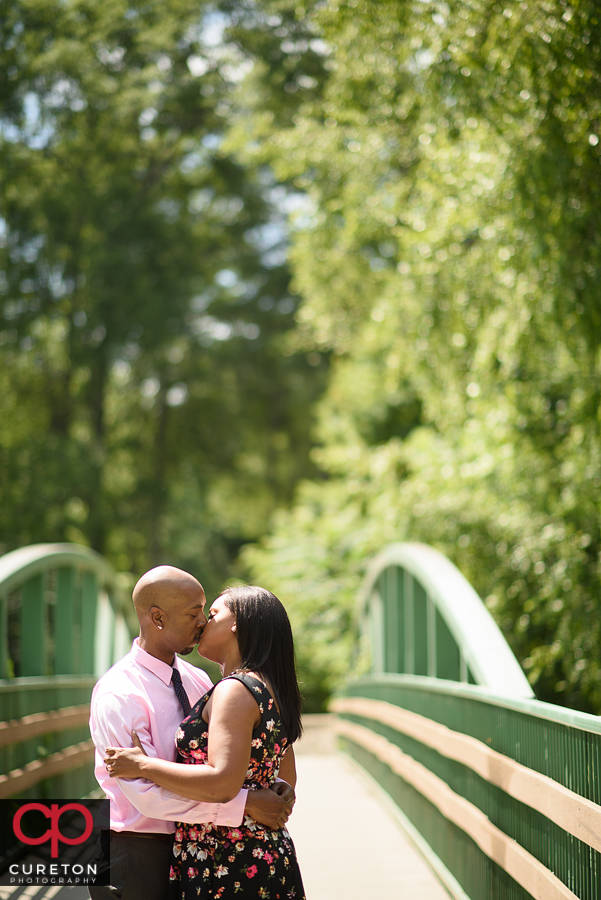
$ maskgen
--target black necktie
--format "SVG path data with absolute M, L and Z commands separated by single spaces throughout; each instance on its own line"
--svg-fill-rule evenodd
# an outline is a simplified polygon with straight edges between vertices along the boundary
M 191 712 L 191 706 L 184 687 L 182 683 L 181 676 L 177 668 L 173 668 L 172 673 L 172 683 L 177 697 L 181 705 L 185 717 L 189 716 Z

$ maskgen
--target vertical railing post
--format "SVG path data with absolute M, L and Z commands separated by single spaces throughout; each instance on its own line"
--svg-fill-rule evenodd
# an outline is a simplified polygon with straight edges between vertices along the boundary
M 399 641 L 398 600 L 396 589 L 395 567 L 390 567 L 383 571 L 381 578 L 385 608 L 385 642 L 386 646 L 385 659 L 385 671 L 394 673 L 399 671 L 398 662 Z
M 371 629 L 372 659 L 372 669 L 375 674 L 380 674 L 384 672 L 384 623 L 383 602 L 380 594 L 378 590 L 374 589 L 370 597 L 369 604 Z
M 413 629 L 411 638 L 413 645 L 413 674 L 424 676 L 428 675 L 428 602 L 426 592 L 421 584 L 408 572 L 407 583 L 411 593 L 413 610 Z
M 428 649 L 427 662 L 428 669 L 426 674 L 430 677 L 436 677 L 438 664 L 437 655 L 436 626 L 436 607 L 432 599 L 428 594 L 427 599 L 427 647 Z
M 25 582 L 22 587 L 21 612 L 21 676 L 27 676 L 45 675 L 46 652 L 45 629 L 44 576 L 39 574 Z
M 5 596 L 0 596 L 0 679 L 5 679 L 9 677 L 8 668 L 8 598 Z
M 81 619 L 81 673 L 86 674 L 94 674 L 95 660 L 95 642 L 94 637 L 96 621 L 96 611 L 98 599 L 98 587 L 96 573 L 84 570 L 82 580 Z
M 405 653 L 405 639 L 404 635 L 405 627 L 405 607 L 404 588 L 403 573 L 401 569 L 395 565 L 390 568 L 394 575 L 394 591 L 396 600 L 397 616 L 396 628 L 397 658 L 395 671 L 398 673 L 403 673 L 407 671 L 406 665 L 407 665 Z
M 56 644 L 55 649 L 55 660 L 56 674 L 75 674 L 79 668 L 75 668 L 74 642 L 75 632 L 74 609 L 75 577 L 75 571 L 73 567 L 58 568 L 57 577 Z
M 404 608 L 404 636 L 405 662 L 404 671 L 408 674 L 414 674 L 415 670 L 415 641 L 414 608 L 413 579 L 410 573 L 406 569 L 401 569 L 398 574 L 402 574 L 403 584 Z
M 94 656 L 95 675 L 100 676 L 112 665 L 113 655 L 116 617 L 113 606 L 106 591 L 102 590 L 98 595 L 96 610 Z

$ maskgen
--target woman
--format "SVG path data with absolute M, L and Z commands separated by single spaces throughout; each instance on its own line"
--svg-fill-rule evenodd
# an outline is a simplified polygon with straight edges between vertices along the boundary
M 147 757 L 141 749 L 108 748 L 105 761 L 112 776 L 130 778 L 143 777 L 188 798 L 222 803 L 234 797 L 243 786 L 251 790 L 271 785 L 279 774 L 294 787 L 296 776 L 292 744 L 301 734 L 301 699 L 295 672 L 293 640 L 288 616 L 277 597 L 260 587 L 227 588 L 214 602 L 197 649 L 200 655 L 220 663 L 224 677 L 196 705 L 177 731 L 178 763 Z M 171 870 L 172 896 L 180 900 L 230 898 L 235 894 L 263 900 L 304 900 L 304 891 L 292 841 L 285 828 L 273 832 L 246 816 L 241 827 L 178 824 L 175 835 L 174 862 Z

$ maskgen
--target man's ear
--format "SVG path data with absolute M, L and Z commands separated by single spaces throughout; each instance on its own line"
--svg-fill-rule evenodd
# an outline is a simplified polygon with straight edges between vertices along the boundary
M 158 630 L 162 630 L 164 623 L 164 614 L 162 610 L 158 607 L 152 607 L 150 610 L 150 617 L 153 624 Z

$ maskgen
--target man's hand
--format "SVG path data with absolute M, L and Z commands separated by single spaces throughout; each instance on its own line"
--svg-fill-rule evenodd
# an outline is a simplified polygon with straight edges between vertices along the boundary
M 295 798 L 295 793 L 291 786 L 284 782 L 278 782 L 273 787 L 248 792 L 245 810 L 246 815 L 273 830 L 277 830 L 284 827 L 291 813 Z
M 291 808 L 291 811 L 296 799 L 294 788 L 285 781 L 280 781 L 273 784 L 270 789 L 280 796 L 285 802 L 290 804 Z

